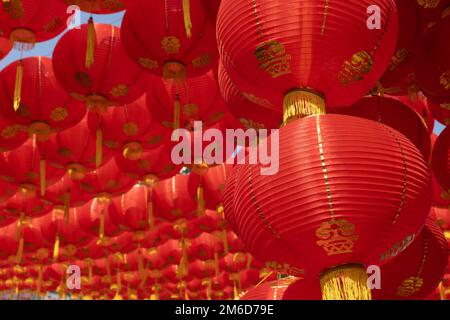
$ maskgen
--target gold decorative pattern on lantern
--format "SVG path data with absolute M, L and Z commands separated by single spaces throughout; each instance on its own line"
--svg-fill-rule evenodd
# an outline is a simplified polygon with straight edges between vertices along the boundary
M 23 5 L 21 0 L 12 0 L 8 1 L 3 1 L 3 7 L 6 13 L 13 19 L 19 19 L 23 17 L 24 11 Z
M 110 92 L 111 95 L 115 97 L 122 97 L 127 95 L 129 91 L 128 87 L 124 84 L 118 84 L 117 86 L 113 87 L 111 91 Z
M 197 68 L 201 68 L 206 66 L 210 64 L 211 63 L 211 59 L 209 54 L 203 54 L 193 59 L 192 62 L 193 67 Z
M 243 126 L 244 128 L 249 129 L 265 129 L 265 125 L 261 123 L 259 123 L 255 121 L 250 119 L 240 118 L 239 121 Z
M 287 54 L 285 48 L 283 44 L 275 40 L 270 40 L 272 41 L 264 42 L 257 46 L 255 50 L 255 55 L 259 63 L 259 67 L 269 74 L 272 78 L 276 78 L 283 75 L 290 74 L 291 72 L 291 68 L 290 63 L 291 59 L 291 55 Z
M 405 48 L 402 48 L 398 50 L 397 51 L 393 57 L 392 56 L 390 67 L 390 71 L 399 71 L 400 68 L 404 65 L 405 61 L 409 58 L 410 54 L 409 50 Z
M 189 104 L 185 104 L 182 111 L 184 116 L 190 117 L 194 116 L 198 113 L 199 107 L 197 104 L 191 103 Z
M 243 97 L 247 99 L 249 101 L 259 106 L 270 108 L 273 106 L 268 99 L 266 99 L 258 97 L 251 93 L 243 92 L 242 93 Z
M 114 189 L 118 187 L 119 186 L 119 182 L 116 180 L 109 180 L 106 185 L 106 188 L 109 189 Z
M 76 246 L 72 244 L 69 244 L 64 247 L 63 252 L 64 256 L 68 257 L 72 257 L 76 254 L 77 250 L 77 248 Z
M 161 48 L 168 54 L 178 54 L 181 46 L 180 42 L 178 38 L 174 36 L 167 36 L 169 37 L 164 37 L 161 41 Z
M 363 75 L 368 73 L 371 71 L 373 64 L 373 57 L 366 51 L 359 51 L 352 56 L 350 60 L 345 60 L 338 75 L 338 80 L 343 86 L 359 81 L 363 79 Z
M 59 147 L 57 151 L 59 155 L 60 155 L 67 158 L 68 157 L 70 157 L 72 153 L 70 149 L 66 147 Z
M 89 88 L 90 87 L 92 86 L 92 80 L 88 73 L 82 72 L 78 72 L 76 73 L 75 74 L 75 79 L 80 86 Z
M 412 242 L 415 238 L 414 234 L 406 236 L 401 242 L 395 244 L 386 252 L 380 255 L 380 261 L 381 262 L 396 256 L 408 247 Z
M 397 289 L 396 295 L 399 296 L 404 297 L 408 297 L 419 291 L 422 287 L 424 282 L 422 278 L 418 277 L 411 276 L 403 281 L 403 282 Z
M 437 8 L 441 0 L 417 0 L 417 4 L 422 7 L 426 9 L 435 8 Z
M 128 122 L 123 125 L 123 130 L 124 134 L 128 136 L 132 136 L 138 134 L 139 129 L 137 124 L 134 122 Z
M 153 145 L 157 144 L 161 142 L 163 138 L 161 135 L 158 135 L 150 137 L 147 141 L 149 144 Z
M 17 125 L 12 125 L 4 128 L 3 129 L 1 133 L 2 138 L 6 139 L 10 139 L 15 137 L 18 133 L 20 129 L 21 128 Z
M 440 83 L 444 88 L 446 90 L 450 90 L 450 71 L 445 71 L 440 77 Z
M 116 141 L 110 140 L 106 140 L 105 142 L 104 140 L 104 144 L 107 148 L 114 149 L 115 149 L 119 147 L 119 143 Z
M 332 220 L 324 222 L 321 225 L 316 231 L 316 235 L 320 240 L 316 242 L 318 246 L 322 247 L 328 255 L 333 255 L 349 253 L 353 253 L 354 243 L 359 239 L 358 235 L 355 235 L 355 225 L 351 223 L 344 219 L 332 219 Z
M 46 32 L 51 33 L 56 31 L 64 26 L 64 22 L 60 17 L 52 19 L 46 23 L 43 27 L 43 30 Z
M 123 1 L 119 0 L 104 0 L 104 6 L 112 11 L 116 11 L 120 10 L 124 8 L 124 4 Z
M 296 277 L 300 277 L 304 275 L 304 269 L 294 267 L 286 263 L 281 264 L 281 263 L 274 261 L 268 261 L 270 262 L 266 262 L 266 267 L 272 270 L 274 270 L 280 273 L 285 274 L 289 274 Z
M 154 69 L 159 67 L 159 65 L 157 61 L 149 58 L 140 57 L 138 60 L 139 64 L 144 68 L 149 69 Z
M 56 122 L 62 121 L 66 119 L 68 115 L 68 111 L 66 108 L 62 107 L 57 107 L 53 109 L 50 115 L 51 120 L 55 121 Z

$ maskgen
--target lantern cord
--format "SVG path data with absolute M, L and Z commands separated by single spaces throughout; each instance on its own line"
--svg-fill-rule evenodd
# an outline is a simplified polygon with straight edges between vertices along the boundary
M 96 39 L 96 34 L 95 27 L 93 19 L 93 17 L 90 17 L 88 21 L 87 40 L 86 56 L 85 63 L 86 68 L 89 69 L 93 66 L 94 62 L 95 51 Z
M 40 175 L 40 190 L 41 196 L 44 196 L 46 191 L 46 163 L 45 159 L 41 158 L 40 161 L 39 165 Z
M 219 275 L 219 256 L 218 252 L 215 252 L 214 255 L 214 264 L 215 276 L 218 277 Z
M 367 271 L 362 266 L 348 265 L 337 267 L 326 272 L 321 276 L 320 280 L 323 300 L 371 300 L 371 292 L 367 284 Z
M 99 243 L 103 243 L 104 242 L 105 230 L 105 214 L 104 209 L 103 207 L 100 214 L 99 231 Z
M 154 232 L 154 212 L 152 194 L 152 189 L 150 186 L 148 189 L 147 198 L 147 202 L 148 220 L 148 224 L 151 232 Z
M 14 106 L 14 111 L 17 111 L 19 109 L 21 102 L 21 96 L 23 80 L 23 64 L 22 60 L 20 60 L 16 70 L 15 88 L 14 93 L 14 101 L 13 108 Z
M 99 168 L 102 164 L 102 157 L 103 141 L 103 136 L 101 128 L 100 127 L 97 131 L 96 136 L 96 167 Z
M 224 253 L 227 254 L 229 253 L 228 239 L 227 235 L 228 236 L 226 229 L 223 229 L 221 233 L 223 245 L 224 247 Z
M 53 259 L 55 262 L 58 261 L 59 254 L 60 238 L 58 233 L 55 238 L 53 254 Z
M 18 251 L 17 249 L 16 259 L 16 263 L 19 264 L 21 263 L 23 254 L 24 242 L 23 235 L 22 233 L 19 240 Z
M 38 298 L 41 294 L 43 278 L 43 266 L 41 265 L 39 265 L 38 275 L 37 292 Z
M 66 193 L 64 197 L 64 215 L 66 224 L 69 224 L 70 222 L 70 205 L 71 195 L 71 191 L 69 188 Z
M 187 37 L 190 38 L 192 37 L 192 22 L 191 17 L 190 0 L 183 0 L 183 11 L 185 28 Z
M 197 216 L 202 216 L 205 212 L 205 207 L 204 192 L 203 185 L 201 181 L 201 179 L 197 189 Z
M 180 128 L 180 122 L 181 108 L 180 97 L 178 93 L 177 93 L 175 98 L 174 107 L 174 118 L 173 129 L 175 130 Z

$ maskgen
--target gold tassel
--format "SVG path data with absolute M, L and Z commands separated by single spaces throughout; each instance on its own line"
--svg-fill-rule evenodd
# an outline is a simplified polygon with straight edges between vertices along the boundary
M 137 258 L 138 267 L 138 271 L 141 278 L 142 279 L 146 278 L 145 277 L 144 271 L 145 272 L 143 260 L 142 254 L 141 250 L 139 250 Z
M 64 215 L 66 224 L 69 224 L 70 222 L 70 204 L 71 192 L 69 189 L 68 191 L 65 195 L 64 200 Z
M 23 223 L 25 218 L 25 212 L 23 211 L 21 211 L 19 219 L 17 223 L 17 226 L 15 236 L 15 240 L 18 240 L 20 238 L 22 230 Z
M 105 214 L 104 210 L 106 209 L 102 209 L 100 214 L 99 231 L 99 242 L 102 243 L 104 242 L 105 230 Z
M 38 276 L 37 291 L 37 295 L 39 296 L 41 295 L 43 280 L 43 266 L 41 265 L 39 265 Z
M 227 236 L 228 235 L 226 230 L 224 228 L 222 231 L 222 240 L 224 248 L 224 253 L 227 254 L 229 253 L 228 239 Z
M 96 135 L 96 167 L 99 168 L 102 164 L 102 157 L 103 139 L 102 130 L 100 129 L 98 129 Z
M 110 279 L 111 276 L 111 272 L 109 260 L 108 256 L 105 256 L 105 263 L 107 275 Z
M 190 0 L 183 0 L 183 9 L 184 19 L 186 34 L 187 37 L 190 38 L 192 37 L 192 24 L 190 8 Z
M 215 276 L 218 277 L 219 275 L 219 257 L 218 252 L 215 252 L 214 255 L 214 264 Z
M 147 204 L 148 216 L 148 222 L 150 230 L 152 233 L 154 230 L 154 212 L 152 196 L 152 190 L 151 187 L 148 193 L 148 200 Z
M 251 254 L 246 255 L 248 256 L 247 261 L 247 266 L 246 264 L 247 269 L 250 269 L 252 262 L 253 258 Z
M 39 165 L 40 171 L 40 190 L 41 196 L 45 196 L 46 188 L 46 163 L 45 159 L 40 159 L 40 167 Z
M 21 235 L 19 241 L 18 249 L 17 251 L 16 258 L 16 262 L 17 264 L 21 264 L 23 254 L 24 242 L 23 235 Z
M 182 278 L 186 276 L 188 272 L 188 260 L 186 248 L 186 242 L 184 238 L 183 238 L 179 240 L 179 241 L 181 248 L 182 254 L 180 260 L 179 266 L 178 268 L 178 272 L 177 276 L 180 278 Z
M 234 278 L 233 281 L 233 286 L 234 300 L 238 300 L 239 298 L 239 294 L 237 284 L 237 282 Z
M 87 45 L 86 54 L 85 65 L 87 69 L 90 69 L 94 63 L 95 48 L 96 42 L 96 34 L 95 27 L 93 19 L 93 17 L 90 17 L 88 21 L 87 38 Z
M 298 89 L 288 93 L 284 96 L 283 109 L 283 119 L 285 124 L 292 120 L 305 117 L 311 115 L 320 115 L 326 113 L 325 103 L 325 99 L 318 94 L 304 89 L 300 90 Z
M 22 60 L 21 60 L 18 65 L 16 71 L 15 87 L 14 94 L 14 103 L 13 108 L 14 106 L 14 111 L 17 111 L 19 109 L 21 102 L 21 97 L 23 78 L 23 65 Z
M 345 265 L 329 270 L 322 275 L 320 279 L 323 300 L 371 300 L 371 292 L 367 285 L 367 273 L 366 269 L 358 265 Z
M 176 94 L 176 96 L 174 104 L 174 118 L 173 129 L 175 130 L 180 128 L 180 122 L 181 106 L 179 94 Z
M 58 261 L 59 253 L 60 239 L 59 234 L 57 234 L 55 239 L 54 246 L 53 255 L 53 259 L 55 262 Z

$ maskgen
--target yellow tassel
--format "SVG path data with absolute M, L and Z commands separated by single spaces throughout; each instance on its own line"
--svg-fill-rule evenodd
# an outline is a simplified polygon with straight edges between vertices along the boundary
M 222 240 L 224 248 L 224 253 L 227 254 L 229 253 L 228 241 L 227 236 L 227 232 L 224 228 L 222 231 Z
M 57 234 L 55 240 L 53 254 L 53 260 L 56 262 L 58 259 L 59 255 L 59 251 L 60 241 L 59 234 Z
M 25 218 L 25 213 L 23 210 L 20 214 L 19 221 L 18 219 L 17 226 L 15 236 L 15 240 L 18 240 L 20 238 L 22 230 L 23 223 Z
M 233 286 L 234 300 L 238 300 L 239 298 L 239 294 L 237 285 L 237 281 L 235 280 L 233 280 Z
M 204 191 L 203 186 L 201 182 L 200 183 L 197 189 L 197 214 L 198 216 L 202 216 L 205 212 L 205 208 Z
M 90 17 L 88 22 L 87 37 L 87 42 L 86 57 L 85 64 L 86 68 L 90 69 L 94 63 L 95 48 L 96 42 L 96 34 L 94 22 L 92 17 Z
M 322 291 L 322 296 L 323 300 L 371 300 L 371 292 L 367 284 L 367 270 L 361 266 L 353 265 L 347 265 L 345 266 L 341 266 L 330 270 L 326 272 L 321 276 L 320 280 Z
M 43 266 L 41 265 L 39 265 L 38 276 L 37 291 L 37 295 L 40 296 L 41 294 L 42 289 L 43 275 Z
M 46 164 L 45 159 L 40 159 L 40 190 L 41 196 L 45 196 L 46 188 Z
M 102 155 L 103 139 L 102 130 L 100 129 L 97 130 L 96 139 L 96 167 L 99 168 L 102 164 Z
M 21 235 L 19 242 L 18 248 L 16 256 L 16 263 L 19 264 L 20 264 L 22 260 L 23 252 L 24 242 L 23 235 Z
M 218 277 L 219 275 L 219 256 L 217 252 L 215 252 L 214 255 L 214 264 L 215 276 Z
M 181 256 L 179 265 L 177 275 L 179 278 L 182 278 L 186 276 L 188 272 L 188 260 L 186 248 L 186 244 L 185 239 L 180 239 L 179 242 L 181 248 L 182 254 Z
M 192 25 L 190 9 L 190 0 L 183 0 L 183 9 L 184 19 L 186 34 L 187 37 L 190 38 L 192 37 Z
M 150 229 L 151 232 L 155 231 L 154 230 L 154 212 L 152 196 L 152 189 L 150 189 L 148 196 L 147 211 L 148 209 L 148 222 Z
M 253 259 L 251 254 L 248 254 L 247 263 L 246 267 L 248 268 L 246 269 L 250 269 L 252 263 L 252 259 Z
M 139 250 L 137 258 L 138 266 L 138 271 L 141 278 L 142 280 L 145 276 L 144 272 L 145 272 L 144 266 L 143 259 L 142 255 L 141 250 Z
M 286 124 L 290 121 L 298 118 L 302 118 L 311 115 L 318 115 L 326 113 L 325 104 L 325 99 L 318 94 L 304 89 L 302 90 L 298 90 L 292 91 L 288 93 L 284 96 L 283 108 L 283 112 L 284 124 Z
M 69 224 L 70 222 L 70 202 L 71 194 L 70 190 L 65 194 L 64 201 L 64 215 L 66 224 Z
M 175 130 L 180 128 L 180 122 L 181 106 L 180 99 L 178 94 L 176 94 L 176 96 L 174 104 L 174 118 L 173 129 Z
M 17 67 L 16 72 L 15 86 L 14 97 L 14 111 L 16 111 L 19 109 L 21 101 L 21 97 L 23 78 L 23 65 L 22 61 L 20 61 Z
M 102 243 L 103 243 L 105 234 L 105 213 L 103 208 L 100 214 L 99 231 L 99 242 Z

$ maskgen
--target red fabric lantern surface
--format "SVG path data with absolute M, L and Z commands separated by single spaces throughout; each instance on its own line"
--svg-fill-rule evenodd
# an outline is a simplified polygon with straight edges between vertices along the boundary
M 244 2 L 236 0 L 222 1 L 218 16 L 217 33 L 221 58 L 227 71 L 242 93 L 253 95 L 257 101 L 269 100 L 279 111 L 283 103 L 283 99 L 297 99 L 299 94 L 298 88 L 309 88 L 326 97 L 327 106 L 350 105 L 370 90 L 381 76 L 393 55 L 398 33 L 398 17 L 396 7 L 392 1 L 385 0 L 371 1 L 351 1 L 331 3 L 327 1 L 301 2 L 292 3 L 284 1 L 263 0 L 255 2 Z M 367 8 L 376 4 L 381 10 L 381 28 L 377 30 L 369 30 L 367 22 Z
M 52 132 L 58 131 L 71 127 L 80 121 L 86 113 L 86 111 L 82 104 L 69 96 L 60 85 L 56 79 L 52 65 L 52 60 L 46 57 L 33 57 L 14 62 L 5 68 L 0 74 L 0 80 L 3 91 L 0 100 L 3 106 L 0 111 L 4 117 L 11 120 L 14 124 L 27 126 L 30 135 L 36 134 L 38 141 L 46 141 Z M 16 74 L 18 68 L 23 68 L 23 73 L 21 81 L 18 84 Z M 21 90 L 17 91 L 16 86 L 21 85 Z
M 46 186 L 50 186 L 55 183 L 64 175 L 65 172 L 48 164 L 39 153 L 32 140 L 29 140 L 18 148 L 8 152 L 3 152 L 0 157 L 0 172 L 2 180 L 4 180 L 19 187 L 24 194 L 34 195 L 39 188 L 41 195 L 45 194 Z
M 385 92 L 394 95 L 405 95 L 415 88 L 414 81 L 414 76 L 415 52 L 419 43 L 421 34 L 419 10 L 416 4 L 412 1 L 396 0 L 395 2 L 398 10 L 399 18 L 399 35 L 395 52 L 391 59 L 390 65 L 380 80 Z
M 28 139 L 29 135 L 25 126 L 14 124 L 14 122 L 0 114 L 0 152 L 8 151 L 14 149 L 18 147 L 22 144 Z
M 4 1 L 0 13 L 0 28 L 2 31 L 2 36 L 9 38 L 16 43 L 18 48 L 23 49 L 31 49 L 36 42 L 40 42 L 48 40 L 56 36 L 65 30 L 66 26 L 66 21 L 69 17 L 66 11 L 67 6 L 59 0 L 19 0 L 15 1 Z
M 12 48 L 12 43 L 10 40 L 3 37 L 0 37 L 0 60 L 1 60 L 7 56 L 11 50 Z
M 448 260 L 448 251 L 447 242 L 441 230 L 433 221 L 429 220 L 419 235 L 410 246 L 401 253 L 394 259 L 381 267 L 381 290 L 371 290 L 375 299 L 383 300 L 404 299 L 416 299 L 425 298 L 437 287 L 445 272 Z
M 282 113 L 274 110 L 275 108 L 270 101 L 263 99 L 260 101 L 255 97 L 250 94 L 245 94 L 239 91 L 237 86 L 230 77 L 223 66 L 222 62 L 219 62 L 218 80 L 221 93 L 227 105 L 228 109 L 231 113 L 239 122 L 246 129 L 252 128 L 257 129 L 272 129 L 279 128 L 280 124 L 280 120 L 282 117 Z M 260 112 L 260 106 L 265 106 L 267 106 L 267 110 Z
M 319 279 L 299 279 L 288 286 L 283 295 L 283 300 L 322 300 L 322 296 L 321 291 Z
M 449 192 L 444 190 L 439 183 L 433 173 L 432 177 L 433 191 L 433 199 L 432 204 L 435 206 L 442 207 L 446 207 L 450 206 L 450 196 Z
M 446 0 L 431 1 L 423 0 L 416 0 L 416 4 L 418 7 L 421 20 L 422 30 L 426 30 L 433 26 L 440 18 L 445 16 L 446 9 L 450 5 L 450 1 Z
M 416 147 L 405 137 L 396 131 L 381 124 L 363 119 L 338 115 L 308 117 L 288 124 L 280 130 L 280 168 L 276 175 L 261 176 L 259 165 L 244 165 L 237 180 L 234 199 L 234 206 L 230 213 L 225 206 L 225 214 L 234 214 L 231 219 L 234 230 L 257 260 L 276 261 L 276 265 L 294 275 L 302 275 L 305 270 L 309 276 L 317 276 L 319 271 L 354 261 L 361 263 L 384 263 L 398 254 L 398 250 L 393 250 L 392 246 L 406 247 L 414 238 L 422 226 L 429 211 L 431 199 L 431 183 L 428 169 Z M 302 210 L 307 210 L 308 214 L 301 214 Z M 295 218 L 289 214 L 295 212 Z
M 450 124 L 450 103 L 436 103 L 432 101 L 429 101 L 429 108 L 431 112 L 436 119 L 438 121 L 442 124 L 446 126 Z
M 251 288 L 240 297 L 239 300 L 284 300 L 284 295 L 289 286 L 297 279 L 293 277 L 289 277 L 282 279 L 264 283 L 258 286 Z
M 446 40 L 450 29 L 450 16 L 441 19 L 435 24 L 427 30 L 423 44 L 419 53 L 416 69 L 416 80 L 423 93 L 430 99 L 438 103 L 447 103 L 450 99 L 450 63 L 447 61 L 450 54 L 450 46 Z
M 432 154 L 432 167 L 435 177 L 444 191 L 449 192 L 450 190 L 450 170 L 448 158 L 449 154 L 448 154 L 450 143 L 450 130 L 447 126 L 444 131 L 442 131 L 435 142 Z
M 74 180 L 78 180 L 82 179 L 86 176 L 86 172 L 90 172 L 96 169 L 97 142 L 95 134 L 90 133 L 87 127 L 87 118 L 85 117 L 76 125 L 70 128 L 52 136 L 47 142 L 41 144 L 40 151 L 48 162 L 52 165 L 66 171 L 70 178 Z M 106 163 L 112 158 L 115 153 L 113 149 L 109 148 L 107 144 L 102 144 L 102 164 Z
M 431 112 L 430 103 L 427 99 L 423 94 L 419 92 L 415 95 L 411 96 L 389 96 L 395 99 L 410 107 L 420 114 L 427 126 L 429 132 L 431 136 L 434 130 L 435 120 L 435 115 Z
M 450 213 L 449 208 L 445 208 L 433 207 L 430 213 L 430 216 L 443 231 L 450 231 Z
M 86 102 L 88 107 L 95 111 L 104 112 L 106 107 L 112 105 L 122 105 L 133 102 L 144 94 L 148 79 L 141 69 L 124 53 L 119 28 L 111 25 L 95 24 L 95 43 L 93 47 L 93 64 L 88 68 L 85 62 L 85 56 L 87 44 L 89 26 L 85 24 L 78 29 L 73 29 L 65 34 L 59 41 L 53 53 L 53 64 L 56 76 L 62 85 L 73 97 Z
M 194 260 L 196 259 L 204 261 L 218 259 L 223 253 L 223 247 L 218 239 L 211 234 L 207 233 L 204 233 L 194 239 L 190 239 L 190 245 L 187 251 L 189 258 Z
M 215 0 L 206 2 L 199 0 L 178 0 L 167 2 L 151 2 L 144 0 L 137 0 L 127 11 L 124 17 L 121 30 L 124 46 L 130 56 L 146 70 L 157 76 L 174 79 L 183 79 L 203 74 L 209 70 L 216 63 L 218 58 L 215 31 L 215 18 L 220 1 Z M 147 32 L 148 28 L 154 31 L 150 33 Z
M 153 117 L 164 126 L 171 129 L 184 128 L 193 129 L 193 121 L 203 121 L 216 122 L 220 119 L 208 119 L 207 117 L 211 110 L 225 110 L 225 104 L 219 90 L 215 72 L 212 70 L 201 76 L 188 79 L 181 85 L 177 82 L 152 76 L 147 94 L 147 105 Z
M 48 188 L 46 192 L 45 199 L 53 204 L 62 208 L 68 213 L 68 208 L 75 208 L 85 204 L 87 202 L 92 199 L 91 195 L 87 194 L 80 189 L 72 180 L 68 175 L 64 175 L 60 180 Z
M 75 5 L 79 7 L 83 11 L 92 13 L 97 14 L 109 14 L 114 13 L 125 10 L 128 5 L 134 1 L 132 0 L 93 0 L 95 1 L 89 0 L 62 0 L 68 5 Z
M 153 120 L 146 106 L 146 96 L 144 95 L 137 100 L 120 108 L 114 108 L 110 110 L 99 119 L 97 114 L 93 113 L 89 113 L 88 118 L 88 123 L 89 129 L 94 135 L 98 130 L 102 131 L 105 146 L 113 147 L 124 155 L 124 157 L 130 160 L 139 160 L 145 150 L 157 148 L 165 141 L 170 140 L 170 131 L 164 128 Z
M 95 259 L 97 259 L 105 256 L 105 251 L 103 247 L 98 245 L 97 243 L 97 239 L 94 239 L 88 244 L 82 247 L 78 248 L 77 247 L 76 258 L 77 258 L 82 261 L 86 264 L 87 267 L 92 266 L 94 258 Z
M 5 214 L 5 218 L 11 217 L 16 219 L 20 222 L 20 219 L 24 220 L 31 217 L 33 218 L 42 216 L 50 212 L 53 208 L 53 204 L 46 200 L 36 196 L 30 196 L 19 191 L 12 197 L 0 205 L 0 211 Z
M 196 209 L 197 207 L 195 201 L 189 193 L 188 184 L 189 176 L 180 174 L 171 178 L 160 181 L 153 190 L 153 199 L 155 207 L 155 215 L 164 220 L 173 222 L 181 218 L 188 219 L 195 218 L 197 213 Z
M 378 96 L 372 96 L 363 98 L 353 105 L 345 108 L 337 108 L 334 112 L 341 114 L 356 116 L 380 122 L 392 128 L 397 130 L 411 140 L 414 144 L 421 152 L 425 160 L 428 160 L 431 152 L 431 143 L 426 123 L 418 113 L 410 107 L 394 99 Z

